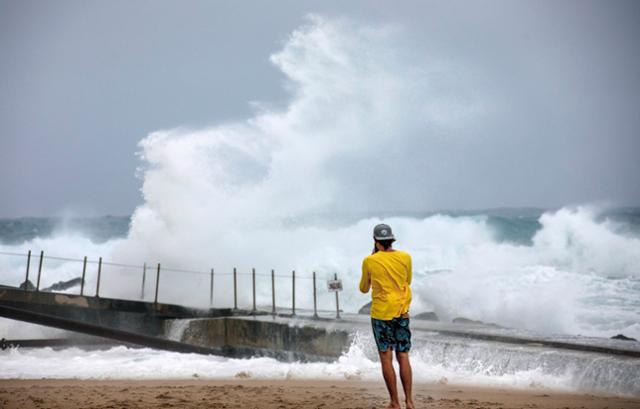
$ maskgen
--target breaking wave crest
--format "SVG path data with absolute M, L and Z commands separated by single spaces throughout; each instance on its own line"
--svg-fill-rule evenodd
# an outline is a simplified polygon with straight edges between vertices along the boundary
M 155 132 L 140 142 L 144 203 L 134 211 L 126 237 L 96 242 L 68 229 L 60 233 L 1 246 L 3 251 L 24 252 L 29 249 L 67 257 L 91 257 L 138 265 L 144 262 L 207 272 L 211 267 L 221 273 L 216 300 L 221 305 L 230 305 L 228 275 L 235 266 L 244 275 L 254 268 L 262 275 L 273 269 L 284 275 L 295 269 L 303 277 L 316 270 L 323 279 L 337 272 L 344 281 L 343 306 L 353 312 L 368 299 L 357 291 L 361 258 L 369 252 L 372 226 L 381 221 L 376 209 L 397 209 L 386 216 L 437 206 L 438 192 L 450 187 L 436 185 L 437 149 L 444 137 L 465 144 L 459 125 L 468 119 L 482 117 L 486 103 L 465 93 L 465 71 L 435 58 L 422 62 L 404 48 L 402 31 L 393 27 L 367 27 L 348 21 L 311 16 L 270 59 L 286 77 L 292 98 L 285 109 L 263 108 L 248 120 L 200 130 L 178 129 Z M 575 207 L 538 214 L 533 232 L 530 221 L 511 216 L 511 226 L 527 226 L 520 240 L 504 240 L 505 233 L 486 214 L 459 216 L 442 214 L 384 217 L 399 237 L 397 245 L 413 254 L 415 270 L 413 311 L 434 310 L 445 320 L 459 315 L 509 326 L 543 331 L 609 336 L 619 332 L 640 338 L 640 240 L 636 232 L 593 207 Z M 161 296 L 165 302 L 207 304 L 206 274 L 164 274 Z M 125 297 L 138 297 L 141 272 L 110 267 L 105 270 L 104 293 Z M 79 276 L 80 265 L 53 260 L 45 266 L 44 284 Z M 24 260 L 2 257 L 0 261 L 7 282 L 16 285 L 23 281 Z M 300 280 L 300 302 L 310 304 L 310 280 Z M 269 283 L 260 277 L 258 299 L 269 305 Z M 246 304 L 248 279 L 241 277 L 240 298 Z M 286 306 L 290 293 L 281 290 L 279 302 Z M 290 288 L 283 278 L 278 287 Z M 96 280 L 93 270 L 87 281 Z

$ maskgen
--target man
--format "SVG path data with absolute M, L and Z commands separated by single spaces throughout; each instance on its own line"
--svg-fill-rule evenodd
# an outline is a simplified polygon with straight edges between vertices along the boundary
M 395 239 L 391 229 L 386 223 L 375 226 L 373 233 L 374 243 L 373 253 L 365 258 L 362 265 L 362 276 L 360 282 L 360 291 L 366 293 L 372 288 L 371 318 L 374 336 L 379 353 L 383 375 L 390 397 L 391 402 L 388 408 L 400 408 L 396 380 L 396 376 L 393 364 L 393 350 L 399 365 L 401 380 L 405 395 L 406 408 L 410 409 L 414 408 L 412 397 L 412 371 L 409 359 L 409 351 L 411 347 L 411 336 L 408 313 L 411 300 L 411 293 L 410 286 L 412 278 L 412 267 L 410 254 L 391 248 Z

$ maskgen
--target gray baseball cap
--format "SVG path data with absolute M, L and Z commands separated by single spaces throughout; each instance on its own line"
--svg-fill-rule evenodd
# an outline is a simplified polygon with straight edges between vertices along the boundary
M 395 240 L 391 227 L 386 224 L 379 224 L 374 227 L 373 234 L 374 239 L 379 240 Z

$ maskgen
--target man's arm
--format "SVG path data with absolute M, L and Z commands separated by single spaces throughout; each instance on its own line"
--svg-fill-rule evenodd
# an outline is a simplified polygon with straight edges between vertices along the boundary
M 367 267 L 366 258 L 363 260 L 362 267 L 362 274 L 359 286 L 360 291 L 363 293 L 367 293 L 369 290 L 371 286 L 371 277 Z
M 409 285 L 411 285 L 412 279 L 412 262 L 411 257 L 409 254 L 408 261 L 408 270 L 407 281 Z

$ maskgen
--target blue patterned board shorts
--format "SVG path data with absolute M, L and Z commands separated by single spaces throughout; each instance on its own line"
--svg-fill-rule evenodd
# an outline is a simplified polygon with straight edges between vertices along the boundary
M 390 347 L 397 352 L 409 352 L 411 347 L 411 333 L 409 325 L 409 318 L 398 317 L 388 321 L 371 318 L 375 341 L 379 351 L 383 352 L 387 351 Z

